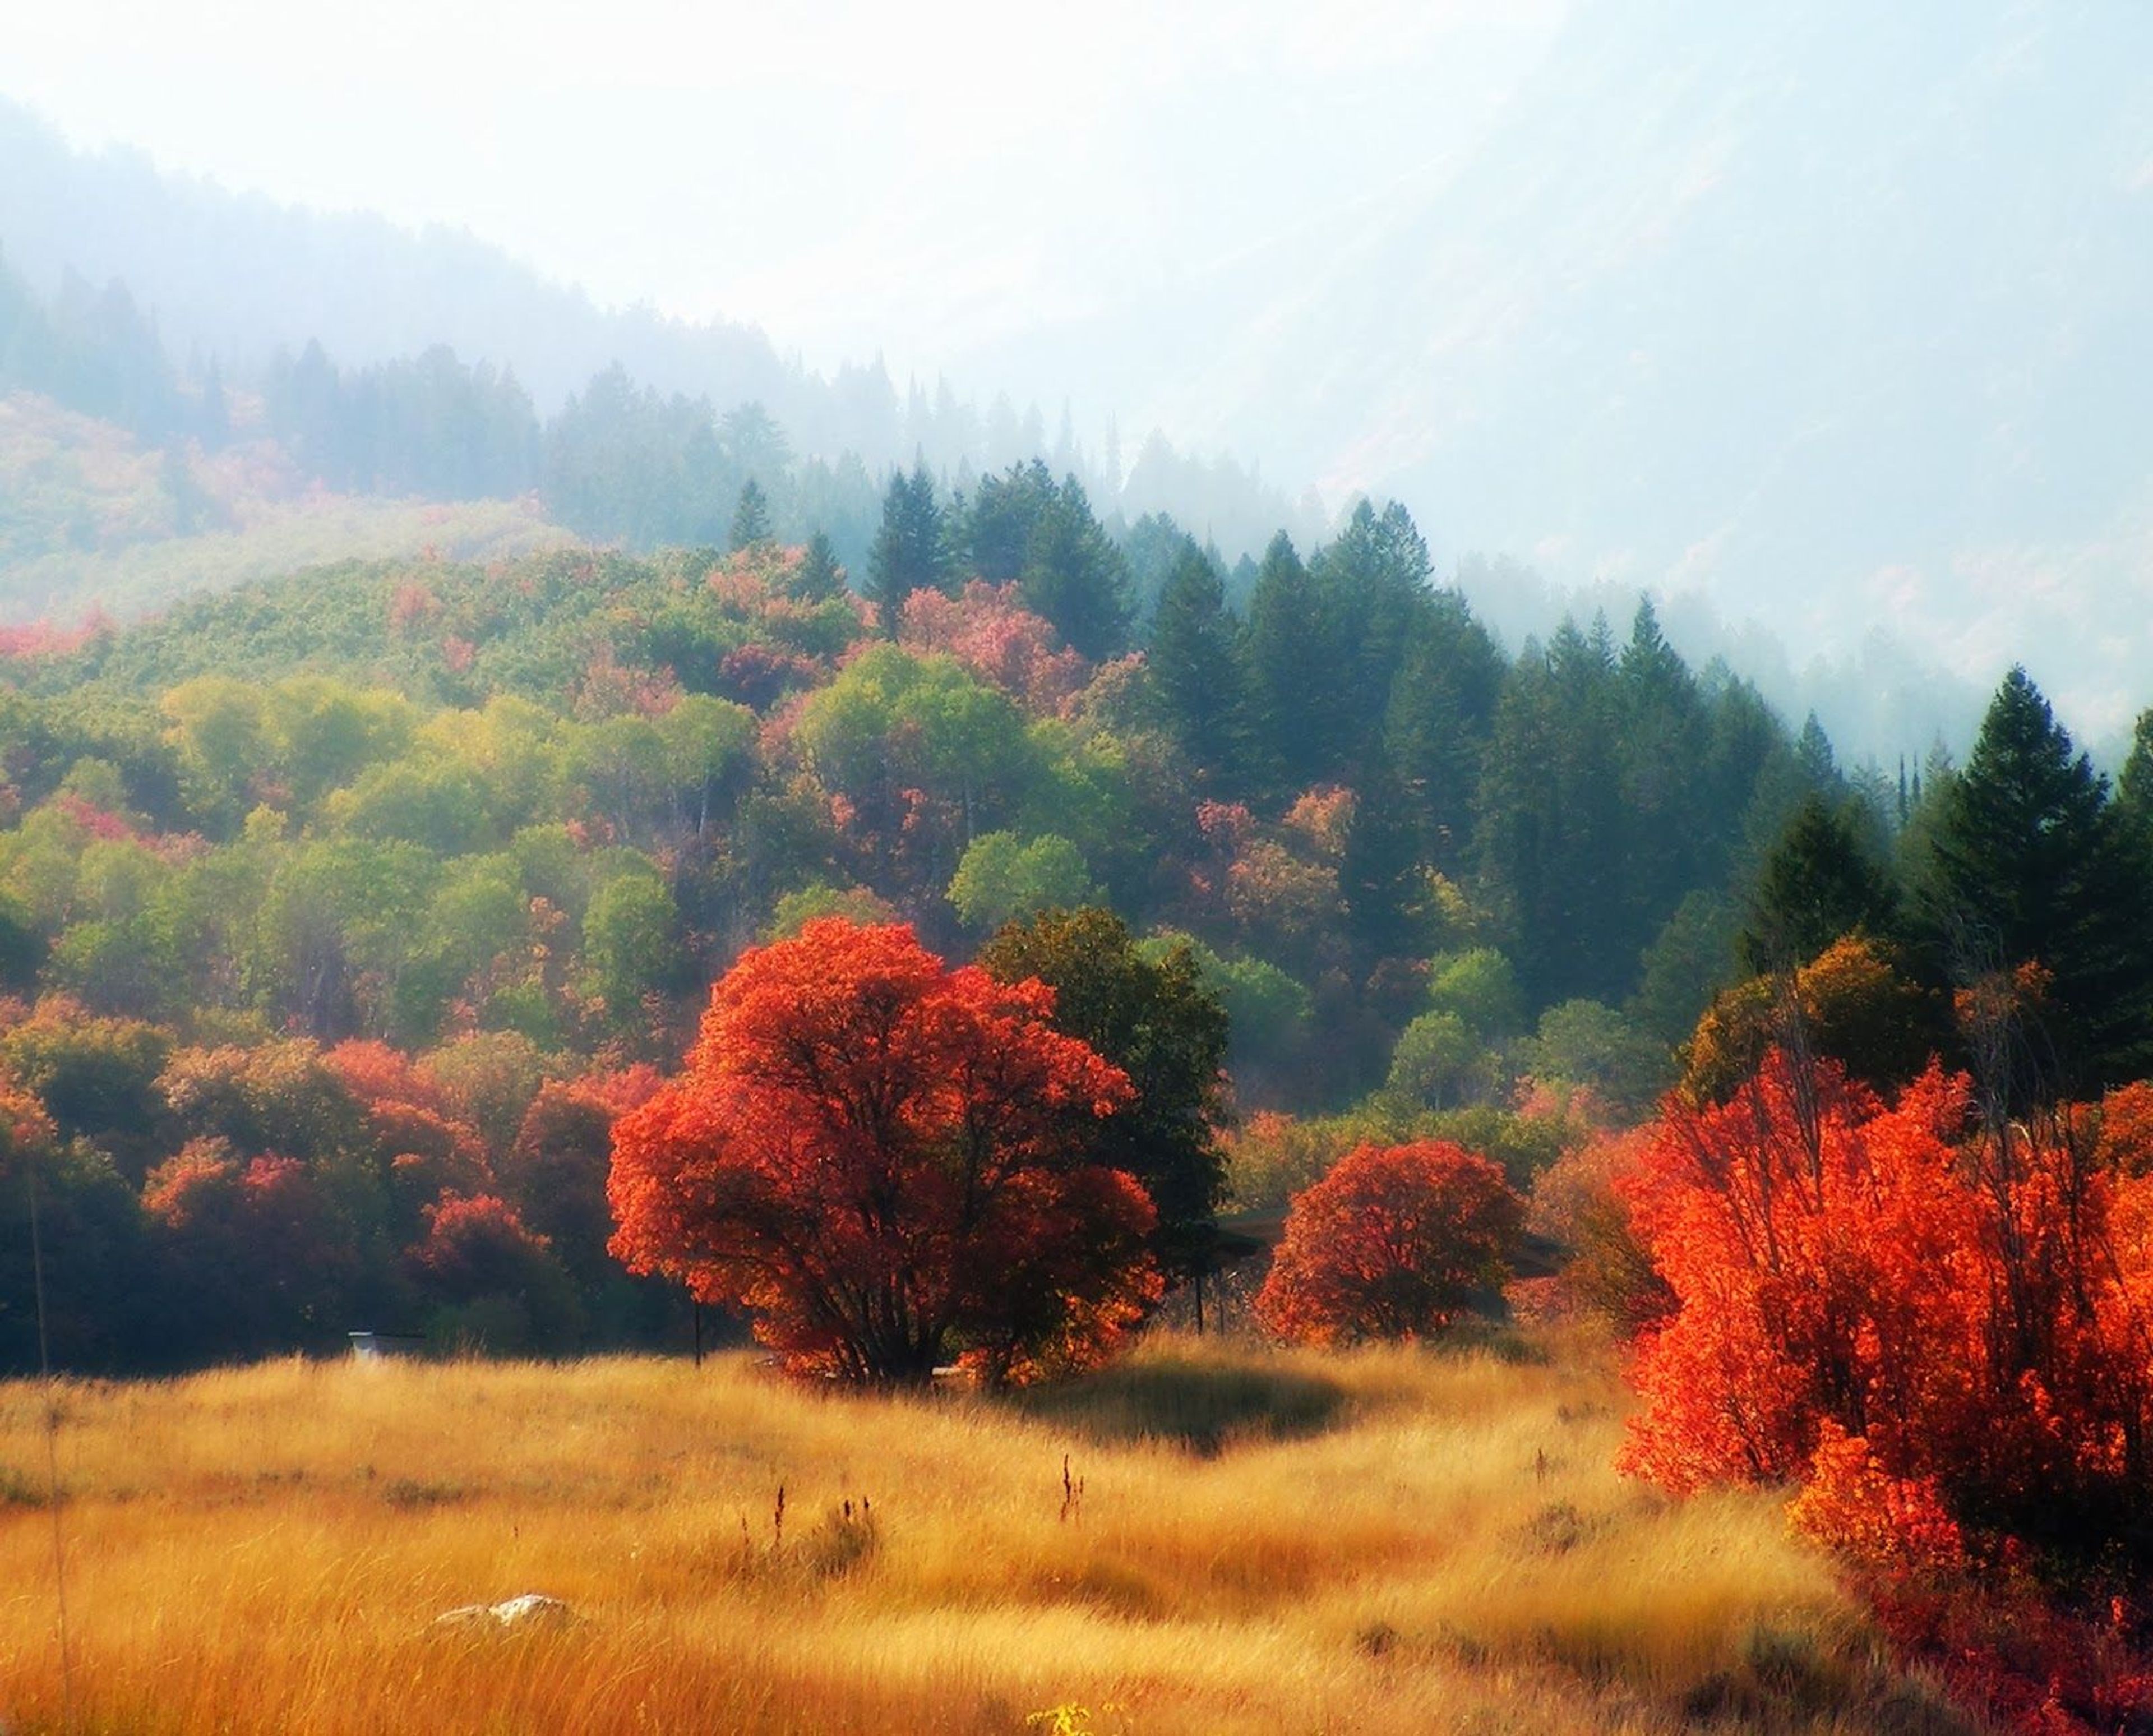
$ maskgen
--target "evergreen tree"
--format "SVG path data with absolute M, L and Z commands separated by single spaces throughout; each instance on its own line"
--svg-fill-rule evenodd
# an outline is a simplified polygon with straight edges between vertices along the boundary
M 1385 751 L 1400 781 L 1401 794 L 1420 830 L 1422 858 L 1448 873 L 1459 868 L 1469 842 L 1481 761 L 1509 664 L 1499 646 L 1454 589 L 1432 593 L 1412 618 L 1404 650 L 1391 685 L 1382 732 Z
M 1351 680 L 1338 696 L 1340 750 L 1356 756 L 1382 722 L 1393 682 L 1411 642 L 1411 626 L 1428 605 L 1431 564 L 1425 543 L 1402 505 L 1390 502 L 1380 514 L 1365 497 L 1357 503 L 1340 537 L 1311 559 L 1309 573 L 1336 654 L 1351 670 Z
M 939 588 L 945 569 L 943 517 L 932 480 L 922 461 L 909 477 L 901 471 L 893 475 L 885 494 L 882 521 L 870 551 L 868 596 L 875 603 L 883 631 L 893 639 L 904 601 L 916 590 Z
M 1366 955 L 1374 959 L 1410 956 L 1423 951 L 1417 915 L 1423 888 L 1418 831 L 1404 790 L 1387 757 L 1377 751 L 1364 763 L 1357 786 L 1352 817 L 1345 837 L 1339 883 L 1350 936 Z
M 1897 913 L 1897 893 L 1886 872 L 1865 848 L 1851 812 L 1811 790 L 1767 858 L 1749 899 L 1747 919 L 1737 944 L 1742 964 L 1753 975 L 1799 969 L 1844 935 L 1859 930 L 1877 937 L 1890 934 Z
M 1707 724 L 1696 684 L 1684 661 L 1663 637 L 1650 598 L 1641 598 L 1631 635 L 1616 668 L 1616 692 L 1626 833 L 1622 854 L 1624 928 L 1620 944 L 1632 954 L 1642 952 L 1687 890 L 1707 878 L 1702 870 L 1708 817 L 1701 810 L 1698 770 L 1705 757 Z
M 1006 473 L 985 476 L 960 513 L 953 511 L 953 542 L 959 547 L 971 572 L 989 583 L 1003 584 L 1018 581 L 1030 566 L 1036 532 L 1056 504 L 1056 489 L 1045 464 L 1036 458 L 1029 463 L 1012 465 Z
M 756 479 L 751 476 L 742 484 L 731 522 L 729 547 L 735 552 L 772 541 L 772 534 L 766 498 Z
M 823 602 L 843 594 L 846 586 L 846 572 L 837 562 L 832 540 L 819 528 L 812 535 L 801 563 L 786 585 L 789 593 L 799 601 L 812 603 Z
M 1627 991 L 1637 966 L 1638 948 L 1629 942 L 1622 853 L 1627 832 L 1617 747 L 1619 721 L 1613 649 L 1603 619 L 1590 637 L 1566 620 L 1543 649 L 1529 642 L 1499 703 L 1479 795 L 1476 840 L 1483 883 L 1504 922 L 1509 953 L 1534 1006 L 1581 996 L 1617 1004 Z
M 2140 712 L 2135 724 L 2132 744 L 2118 780 L 2115 804 L 2120 821 L 2141 847 L 2153 852 L 2153 709 Z
M 1966 983 L 1993 970 L 2036 961 L 2052 975 L 2046 1012 L 2037 1023 L 2049 1052 L 2033 1058 L 2052 1073 L 2033 1087 L 2077 1092 L 2135 1077 L 2148 1058 L 2149 1026 L 2153 1026 L 2153 948 L 2148 947 L 2148 863 L 2109 798 L 2108 786 L 2073 742 L 2022 667 L 2013 669 L 1989 708 L 1970 760 L 1946 793 L 1923 884 L 1923 912 L 1931 939 L 1955 979 Z
M 1131 613 L 1126 569 L 1120 553 L 1093 516 L 1082 484 L 1072 476 L 1066 478 L 1033 525 L 1019 586 L 1026 606 L 1053 624 L 1068 646 L 1096 661 L 1114 656 L 1127 648 Z
M 1288 537 L 1281 531 L 1273 537 L 1257 574 L 1241 642 L 1245 685 L 1249 695 L 1255 775 L 1282 795 L 1308 787 L 1336 765 L 1341 701 L 1352 680 L 1351 672 L 1333 653 L 1311 578 Z
M 1196 764 L 1230 785 L 1239 769 L 1243 707 L 1238 664 L 1234 655 L 1235 624 L 1225 608 L 1224 586 L 1215 567 L 1193 541 L 1183 538 L 1183 548 L 1160 593 L 1147 661 L 1151 678 L 1168 725 Z

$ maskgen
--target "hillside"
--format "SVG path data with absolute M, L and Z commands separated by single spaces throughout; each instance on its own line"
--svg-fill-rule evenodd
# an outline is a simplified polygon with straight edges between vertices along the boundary
M 68 628 L 94 611 L 129 617 L 195 595 L 345 559 L 444 559 L 484 562 L 568 545 L 573 538 L 551 525 L 532 500 L 444 502 L 333 492 L 305 476 L 281 447 L 258 434 L 211 452 L 196 445 L 158 446 L 115 424 L 64 409 L 46 397 L 20 392 L 0 395 L 0 621 Z

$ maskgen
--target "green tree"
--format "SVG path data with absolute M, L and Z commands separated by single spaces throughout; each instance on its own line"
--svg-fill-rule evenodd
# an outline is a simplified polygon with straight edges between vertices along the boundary
M 1467 858 L 1483 756 L 1507 671 L 1507 661 L 1495 641 L 1454 590 L 1430 592 L 1412 615 L 1388 697 L 1383 732 L 1386 750 L 1401 781 L 1407 809 L 1420 828 L 1422 858 L 1448 873 L 1458 871 Z
M 811 537 L 801 562 L 786 583 L 786 590 L 795 599 L 809 603 L 823 603 L 842 596 L 847 585 L 844 568 L 838 563 L 831 538 L 819 528 Z
M 1215 1131 L 1226 1116 L 1223 1085 L 1229 1027 L 1225 1008 L 1204 985 L 1194 953 L 1178 945 L 1148 958 L 1118 916 L 1101 909 L 1052 911 L 1005 929 L 983 949 L 979 962 L 1005 983 L 1036 976 L 1056 991 L 1052 1023 L 1066 1034 L 1081 1039 L 1127 1075 L 1137 1095 L 1128 1106 L 1104 1118 L 1080 1122 L 1095 1162 L 1132 1173 L 1144 1184 L 1158 1210 L 1156 1253 L 1164 1270 L 1185 1276 L 1207 1268 L 1216 1242 L 1215 1210 L 1224 1189 L 1224 1163 Z
M 1434 1011 L 1418 1016 L 1402 1032 L 1394 1050 L 1385 1091 L 1412 1104 L 1440 1110 L 1489 1100 L 1497 1084 L 1497 1061 L 1487 1042 L 1454 1011 Z
M 1168 725 L 1196 765 L 1230 785 L 1240 768 L 1244 715 L 1239 664 L 1234 654 L 1236 625 L 1226 608 L 1223 583 L 1214 565 L 1193 542 L 1184 539 L 1183 552 L 1170 569 L 1158 602 L 1148 660 L 1151 678 Z
M 681 968 L 678 912 L 671 895 L 654 873 L 625 873 L 608 881 L 593 897 L 583 924 L 583 954 L 592 989 L 603 1001 L 608 1018 L 619 1027 L 633 1026 L 639 1016 L 644 996 L 664 991 L 678 980 Z
M 1736 947 L 1744 969 L 1753 975 L 1796 968 L 1809 963 L 1835 940 L 1857 929 L 1881 938 L 1890 934 L 1897 913 L 1897 893 L 1886 871 L 1867 852 L 1850 812 L 1811 790 L 1766 859 L 1749 899 L 1748 916 Z
M 730 526 L 730 547 L 736 552 L 770 542 L 773 537 L 766 496 L 754 476 L 751 475 L 741 486 Z
M 1475 1036 L 1484 1041 L 1495 1041 L 1514 1035 L 1524 1027 L 1524 1005 L 1515 973 L 1502 952 L 1483 947 L 1442 955 L 1431 962 L 1428 1000 L 1429 1010 L 1456 1015 Z
M 2049 1015 L 2038 1023 L 2053 1054 L 2054 1075 L 2038 1086 L 2071 1093 L 2135 1077 L 2146 1064 L 2153 1023 L 2153 949 L 2148 934 L 2149 863 L 2110 801 L 2107 782 L 2074 745 L 2023 668 L 2014 668 L 1998 690 L 1966 767 L 1951 787 L 1921 887 L 1922 912 L 1931 939 L 1956 980 L 1967 983 L 1995 970 L 2036 961 L 2051 974 Z
M 1357 502 L 1339 536 L 1311 559 L 1308 570 L 1329 639 L 1351 677 L 1335 701 L 1339 736 L 1333 746 L 1341 754 L 1357 755 L 1381 724 L 1392 685 L 1412 639 L 1412 626 L 1429 605 L 1430 561 L 1427 547 L 1405 507 L 1392 501 L 1379 512 L 1365 497 Z
M 1498 704 L 1479 797 L 1477 839 L 1483 884 L 1494 908 L 1529 1000 L 1537 1005 L 1581 995 L 1612 1001 L 1626 993 L 1636 969 L 1638 945 L 1631 939 L 1622 855 L 1630 826 L 1624 812 L 1615 659 L 1603 621 L 1589 637 L 1566 620 L 1543 649 L 1529 641 Z
M 1066 477 L 1033 527 L 1019 584 L 1025 604 L 1052 624 L 1068 646 L 1095 661 L 1114 656 L 1127 648 L 1131 616 L 1127 575 L 1121 554 L 1094 517 L 1082 484 L 1072 476 Z
M 1520 1059 L 1526 1072 L 1546 1083 L 1587 1087 L 1626 1115 L 1641 1115 L 1669 1082 L 1672 1072 L 1670 1050 L 1616 1010 L 1596 1001 L 1573 1000 L 1548 1009 L 1540 1017 L 1535 1035 L 1521 1045 Z
M 1011 832 L 995 832 L 976 837 L 965 850 L 949 883 L 948 898 L 966 924 L 975 930 L 995 929 L 1051 909 L 1066 909 L 1083 905 L 1097 896 L 1082 855 L 1068 839 L 1051 834 L 1025 841 Z
M 1426 884 L 1419 854 L 1420 836 L 1402 787 L 1386 755 L 1373 751 L 1363 765 L 1345 839 L 1340 871 L 1340 889 L 1350 936 L 1366 955 L 1372 958 L 1403 957 L 1418 951 L 1421 929 L 1419 913 Z
M 884 634 L 893 638 L 904 602 L 915 590 L 940 588 L 946 569 L 944 521 L 933 481 L 922 462 L 909 477 L 900 471 L 893 475 L 884 496 L 882 521 L 870 551 L 868 594 L 875 605 Z
M 1240 644 L 1258 779 L 1282 794 L 1300 790 L 1317 781 L 1333 765 L 1339 744 L 1341 695 L 1351 681 L 1351 670 L 1335 654 L 1313 584 L 1290 538 L 1282 531 L 1272 539 L 1259 569 Z

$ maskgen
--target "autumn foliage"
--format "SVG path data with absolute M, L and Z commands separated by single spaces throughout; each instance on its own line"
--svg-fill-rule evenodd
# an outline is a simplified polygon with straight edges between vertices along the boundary
M 1830 1060 L 1801 1063 L 1775 1049 L 1723 1104 L 1671 1097 L 1618 1184 L 1636 1233 L 1676 1298 L 1674 1311 L 1639 1336 L 1631 1372 L 1646 1403 L 1631 1423 L 1624 1466 L 1677 1491 L 1726 1481 L 1794 1484 L 1790 1518 L 1798 1530 L 1830 1545 L 1870 1584 L 1888 1627 L 1973 1702 L 2028 1730 L 2142 1728 L 2153 1715 L 2153 1674 L 2144 1668 L 2148 1621 L 2134 1588 L 2153 1551 L 2142 1502 L 2153 1460 L 2153 1181 L 2145 1173 L 2147 1092 L 2138 1085 L 2021 1121 L 1987 1112 L 1972 1081 L 1933 1065 L 1889 1104 Z
M 1777 1051 L 1725 1106 L 1692 1107 L 1673 1100 L 1626 1185 L 1635 1223 L 1680 1301 L 1674 1316 L 1640 1343 L 1635 1376 L 1647 1400 L 1629 1448 L 1632 1467 L 1677 1489 L 1723 1479 L 1803 1480 L 1827 1441 L 1861 1441 L 1883 1476 L 1932 1487 L 1962 1524 L 2063 1549 L 2132 1538 L 2138 1495 L 2152 1466 L 2153 1185 L 2104 1162 L 2094 1113 L 2056 1114 L 2038 1126 L 1976 1123 L 1967 1080 L 1933 1067 L 1888 1107 L 1829 1061 L 1800 1067 Z
M 1254 1306 L 1262 1325 L 1280 1337 L 1328 1346 L 1372 1339 L 1422 1339 L 1448 1329 L 1475 1292 L 1499 1285 L 1523 1219 L 1523 1204 L 1508 1185 L 1499 1167 L 1447 1141 L 1423 1141 L 1387 1148 L 1366 1143 L 1348 1153 L 1321 1180 L 1294 1199 L 1272 1269 Z
M 1085 1161 L 1076 1117 L 1104 1115 L 1129 1098 L 1128 1080 L 1085 1045 L 1051 1028 L 1051 992 L 1036 981 L 1000 985 L 977 969 L 949 970 L 903 925 L 863 927 L 835 918 L 809 922 L 798 937 L 747 952 L 718 985 L 684 1073 L 617 1123 L 608 1194 L 619 1228 L 611 1246 L 632 1269 L 681 1279 L 700 1300 L 747 1311 L 760 1337 L 795 1368 L 857 1381 L 921 1382 L 952 1356 L 963 1356 L 990 1379 L 1018 1379 L 1094 1359 L 1158 1296 L 1160 1281 L 1144 1245 L 1156 1217 L 1144 1189 L 1127 1173 Z

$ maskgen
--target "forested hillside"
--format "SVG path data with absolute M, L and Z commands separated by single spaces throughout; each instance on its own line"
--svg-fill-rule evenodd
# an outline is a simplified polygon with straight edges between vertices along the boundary
M 924 471 L 891 481 L 857 589 L 824 540 L 779 543 L 758 488 L 742 488 L 725 552 L 543 555 L 491 564 L 348 564 L 193 601 L 140 625 L 18 634 L 8 647 L 0 919 L 8 993 L 0 1050 L 27 1135 L 62 1153 L 59 1353 L 80 1366 L 134 1366 L 326 1341 L 361 1317 L 456 1322 L 501 1345 L 612 1342 L 668 1328 L 664 1296 L 630 1283 L 605 1254 L 607 1128 L 677 1061 L 710 984 L 746 946 L 826 914 L 904 921 L 950 956 L 1051 907 L 1108 906 L 1153 960 L 1181 959 L 1230 1016 L 1231 1204 L 1274 1204 L 1358 1131 L 1448 1131 L 1529 1179 L 1607 1112 L 1649 1102 L 1715 990 L 1774 960 L 1771 923 L 1814 897 L 1801 848 L 1856 886 L 1943 862 L 1950 767 L 1850 782 L 1815 722 L 1793 732 L 1734 675 L 1687 669 L 1643 606 L 1623 634 L 1597 620 L 1506 654 L 1457 593 L 1431 584 L 1425 546 L 1402 508 L 1362 507 L 1335 540 L 1303 553 L 1281 532 L 1234 602 L 1216 558 L 1161 526 L 1152 607 L 1078 485 L 1035 463 L 945 496 Z M 1883 903 L 1847 919 L 1907 940 L 1911 968 L 1942 982 L 1949 961 Z M 11 1362 L 30 1356 L 25 1272 L 9 1272 L 0 1307 Z

